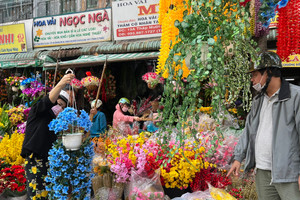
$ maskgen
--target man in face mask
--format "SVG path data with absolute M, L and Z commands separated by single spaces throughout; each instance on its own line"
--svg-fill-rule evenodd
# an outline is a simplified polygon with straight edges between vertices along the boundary
M 53 131 L 49 131 L 48 125 L 68 104 L 70 97 L 70 91 L 64 91 L 62 90 L 65 86 L 71 82 L 74 77 L 74 74 L 68 74 L 64 76 L 50 92 L 32 107 L 29 113 L 25 133 L 25 137 L 23 143 L 21 155 L 25 160 L 25 168 L 27 183 L 27 192 L 28 198 L 32 199 L 35 197 L 42 197 L 38 199 L 47 199 L 47 192 L 45 189 L 45 183 L 44 178 L 47 174 L 48 164 L 48 152 L 52 146 L 53 143 L 57 138 Z
M 232 173 L 237 176 L 240 171 L 241 163 L 245 158 L 245 163 L 244 170 L 248 171 L 255 168 L 256 188 L 259 200 L 281 200 L 279 199 L 293 200 L 300 199 L 300 118 L 300 87 L 290 84 L 281 78 L 281 74 L 280 70 L 282 67 L 281 61 L 278 55 L 272 52 L 265 52 L 260 55 L 259 64 L 254 67 L 251 71 L 253 87 L 259 92 L 252 102 L 252 107 L 250 113 L 248 114 L 244 131 L 235 149 L 234 156 L 234 161 L 231 168 L 228 173 L 228 177 Z
M 113 119 L 113 128 L 118 128 L 118 124 L 121 122 L 125 122 L 123 123 L 127 124 L 131 123 L 135 121 L 140 121 L 140 119 L 139 117 L 126 115 L 127 112 L 130 106 L 130 102 L 127 98 L 123 97 L 124 98 L 121 98 L 116 106 L 116 111 L 114 112 Z

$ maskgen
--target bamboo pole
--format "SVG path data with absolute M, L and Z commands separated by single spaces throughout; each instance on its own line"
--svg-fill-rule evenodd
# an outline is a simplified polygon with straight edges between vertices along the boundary
M 107 57 L 109 56 L 106 56 L 106 58 L 102 72 L 100 81 L 98 87 L 96 98 L 95 103 L 93 108 L 96 108 L 97 102 L 99 98 L 101 88 L 103 79 L 107 64 Z M 92 120 L 94 116 L 94 115 L 91 114 L 90 117 L 91 122 Z

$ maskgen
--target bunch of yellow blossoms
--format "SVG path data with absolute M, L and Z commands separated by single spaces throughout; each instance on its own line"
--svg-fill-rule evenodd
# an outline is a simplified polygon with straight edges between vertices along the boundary
M 0 143 L 0 153 L 1 151 L 0 157 L 4 159 L 4 161 L 10 164 L 11 165 L 20 165 L 24 164 L 24 160 L 20 155 L 24 138 L 24 134 L 20 134 L 16 131 L 10 136 L 7 134 L 4 136 Z
M 7 111 L 8 115 L 9 115 L 9 119 L 12 125 L 16 125 L 21 123 L 24 122 L 25 118 L 24 114 L 24 110 L 22 106 L 17 106 L 19 107 L 14 107 L 11 109 Z
M 108 159 L 111 164 L 115 164 L 116 158 L 120 157 L 120 155 L 119 151 L 121 151 L 124 155 L 128 154 L 129 155 L 129 159 L 132 161 L 133 165 L 135 165 L 137 157 L 135 156 L 134 151 L 134 147 L 137 145 L 142 146 L 145 142 L 147 139 L 144 134 L 144 133 L 139 134 L 141 135 L 135 136 L 130 135 L 126 138 L 123 138 L 109 144 L 107 149 L 109 154 Z
M 177 153 L 172 158 L 170 163 L 165 167 L 161 166 L 161 175 L 166 188 L 175 188 L 175 187 L 180 189 L 187 188 L 194 178 L 197 171 L 198 172 L 203 168 L 207 169 L 209 166 L 213 165 L 203 160 L 205 149 L 206 148 L 202 147 L 198 148 L 198 145 L 194 142 L 193 144 L 189 143 L 185 144 L 185 146 L 178 149 L 176 149 Z
M 158 64 L 156 72 L 162 76 L 164 78 L 168 78 L 169 74 L 168 68 L 167 70 L 165 66 L 166 61 L 169 56 L 170 48 L 171 50 L 176 43 L 175 39 L 178 34 L 179 34 L 179 30 L 178 29 L 174 24 L 176 20 L 182 21 L 183 19 L 183 13 L 186 9 L 183 0 L 161 0 L 159 4 L 159 22 L 162 26 L 162 32 L 161 43 L 160 54 L 158 60 Z M 184 61 L 181 66 L 176 66 L 174 62 L 173 67 L 176 73 L 180 69 L 184 70 L 183 71 L 183 77 L 186 78 L 189 74 L 190 72 L 188 68 L 185 63 Z M 171 45 L 170 47 L 171 43 L 172 41 L 172 47 Z

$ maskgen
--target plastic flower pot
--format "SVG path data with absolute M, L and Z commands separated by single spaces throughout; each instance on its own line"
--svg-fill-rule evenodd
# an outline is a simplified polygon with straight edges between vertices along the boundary
M 67 150 L 74 151 L 79 149 L 82 143 L 82 139 L 83 133 L 73 133 L 71 134 L 66 134 L 62 136 L 62 140 L 63 144 Z

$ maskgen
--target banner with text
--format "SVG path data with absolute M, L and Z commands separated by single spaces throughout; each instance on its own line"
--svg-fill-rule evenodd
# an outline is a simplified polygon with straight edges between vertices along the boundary
M 46 17 L 42 18 L 35 18 L 33 24 L 33 35 L 34 47 L 42 47 L 49 46 L 66 45 L 80 43 L 85 43 L 103 41 L 107 41 L 111 40 L 111 9 L 102 9 L 100 10 L 96 10 L 78 13 L 55 16 Z
M 23 52 L 27 52 L 26 38 L 25 31 L 25 26 L 23 23 L 21 24 L 5 25 L 1 25 L 0 28 L 0 54 L 12 53 Z
M 159 25 L 158 20 L 159 4 L 159 0 L 134 0 L 132 1 L 116 1 L 112 2 L 113 18 L 113 25 L 114 39 L 117 40 L 136 39 L 140 38 L 161 37 L 161 25 Z

